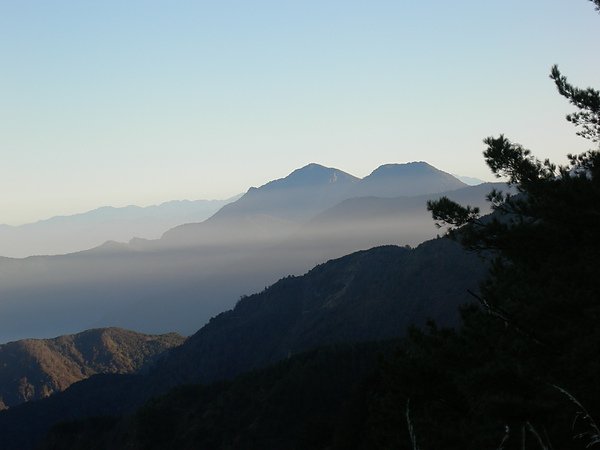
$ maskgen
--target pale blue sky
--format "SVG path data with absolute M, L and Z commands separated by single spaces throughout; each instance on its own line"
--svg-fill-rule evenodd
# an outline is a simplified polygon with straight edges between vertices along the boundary
M 491 178 L 481 158 L 483 137 L 501 132 L 532 149 L 537 155 L 562 161 L 564 153 L 583 151 L 590 147 L 562 117 L 573 109 L 557 94 L 547 74 L 556 62 L 575 85 L 600 87 L 600 63 L 597 54 L 600 41 L 600 17 L 586 0 L 386 1 L 382 0 L 214 1 L 62 1 L 0 0 L 0 214 L 0 223 L 18 224 L 54 215 L 78 212 L 103 205 L 150 204 L 173 199 L 224 198 L 283 175 L 312 161 L 364 176 L 382 163 L 424 160 L 448 172 Z

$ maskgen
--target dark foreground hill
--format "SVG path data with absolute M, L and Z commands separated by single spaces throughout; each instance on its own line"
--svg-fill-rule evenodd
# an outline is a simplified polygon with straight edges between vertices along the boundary
M 233 310 L 218 315 L 180 347 L 168 353 L 157 370 L 167 380 L 176 380 L 180 383 L 197 381 L 208 382 L 231 377 L 246 371 L 262 367 L 287 357 L 319 346 L 342 342 L 359 342 L 385 339 L 402 336 L 410 325 L 422 326 L 429 318 L 445 326 L 457 325 L 459 319 L 458 306 L 472 300 L 467 293 L 468 289 L 476 290 L 479 281 L 485 273 L 485 266 L 477 256 L 466 252 L 457 244 L 447 239 L 437 239 L 422 244 L 415 249 L 393 246 L 384 246 L 354 253 L 318 266 L 302 277 L 286 277 L 260 293 L 242 298 Z
M 284 360 L 298 353 L 325 345 L 380 340 L 403 336 L 409 325 L 422 325 L 429 317 L 446 326 L 458 323 L 458 305 L 471 301 L 466 289 L 475 289 L 485 273 L 484 263 L 475 255 L 466 252 L 457 244 L 446 239 L 437 239 L 425 243 L 414 249 L 389 246 L 358 252 L 318 266 L 303 276 L 284 278 L 261 293 L 241 299 L 233 310 L 218 315 L 181 346 L 171 351 L 146 374 L 134 376 L 97 376 L 76 384 L 62 393 L 41 401 L 28 403 L 0 413 L 0 434 L 3 440 L 1 449 L 29 449 L 57 422 L 97 416 L 125 414 L 131 412 L 150 398 L 180 384 L 219 381 Z
M 40 399 L 67 388 L 74 383 L 99 373 L 133 373 L 150 363 L 165 351 L 182 343 L 185 339 L 176 333 L 161 335 L 148 335 L 117 328 L 87 330 L 79 334 L 61 336 L 53 339 L 27 339 L 0 345 L 0 408 L 4 409 L 28 401 Z
M 236 449 L 255 450 L 320 449 L 346 449 L 354 420 L 362 418 L 361 397 L 365 395 L 367 387 L 379 378 L 378 360 L 397 346 L 395 340 L 390 342 L 332 346 L 295 356 L 271 367 L 240 376 L 229 382 L 216 383 L 209 386 L 189 385 L 176 388 L 166 395 L 151 401 L 133 415 L 122 417 L 103 417 L 64 423 L 53 428 L 40 450 L 103 450 L 108 449 L 181 450 L 188 449 L 205 450 Z

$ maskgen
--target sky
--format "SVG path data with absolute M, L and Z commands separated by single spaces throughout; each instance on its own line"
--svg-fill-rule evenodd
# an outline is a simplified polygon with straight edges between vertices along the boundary
M 434 0 L 426 2 L 398 0 L 272 0 L 170 1 L 0 0 L 0 191 L 0 223 L 16 225 L 57 215 L 72 214 L 101 206 L 148 205 L 176 199 L 226 198 L 283 176 L 313 161 L 363 177 L 383 163 L 425 161 L 447 172 L 493 180 L 481 157 L 484 137 L 501 133 L 531 149 L 537 156 L 565 162 L 565 154 L 586 151 L 593 144 L 578 137 L 563 116 L 574 109 L 558 94 L 547 74 L 556 62 L 574 85 L 600 87 L 600 59 L 596 57 L 600 40 L 600 17 L 587 0 Z

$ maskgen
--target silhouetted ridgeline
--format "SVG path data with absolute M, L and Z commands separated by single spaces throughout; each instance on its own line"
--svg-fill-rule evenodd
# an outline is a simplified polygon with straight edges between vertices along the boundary
M 227 378 L 249 370 L 261 367 L 292 355 L 318 346 L 341 342 L 356 342 L 385 339 L 402 336 L 410 325 L 422 326 L 429 318 L 448 326 L 455 325 L 459 320 L 458 306 L 472 300 L 466 289 L 477 289 L 478 282 L 485 274 L 485 265 L 477 256 L 465 252 L 458 244 L 446 239 L 438 239 L 424 243 L 415 249 L 392 246 L 379 247 L 359 252 L 319 265 L 302 277 L 285 277 L 261 293 L 242 298 L 233 310 L 218 315 L 180 347 L 170 352 L 156 369 L 167 379 L 182 382 L 212 381 Z
M 208 386 L 191 385 L 175 388 L 166 395 L 151 401 L 129 418 L 103 417 L 64 423 L 53 428 L 39 450 L 123 450 L 128 449 L 161 450 L 179 450 L 188 449 L 203 450 L 236 449 L 252 450 L 323 449 L 348 449 L 347 436 L 351 435 L 355 420 L 360 420 L 365 415 L 362 410 L 366 389 L 380 378 L 378 363 L 381 357 L 388 354 L 399 344 L 395 341 L 377 343 L 331 346 L 295 356 L 272 367 L 240 376 L 233 381 L 217 383 Z
M 476 256 L 466 252 L 457 244 L 445 239 L 438 239 L 424 243 L 415 249 L 390 246 L 359 252 L 318 266 L 302 277 L 289 277 L 281 280 L 263 292 L 241 299 L 233 310 L 217 316 L 181 346 L 173 350 L 145 375 L 133 377 L 101 376 L 93 377 L 47 399 L 13 408 L 0 414 L 0 436 L 4 437 L 3 448 L 24 450 L 32 445 L 56 422 L 95 416 L 121 414 L 131 411 L 151 396 L 160 393 L 177 384 L 218 381 L 271 364 L 312 348 L 339 343 L 386 339 L 404 335 L 409 324 L 422 325 L 429 317 L 447 325 L 455 324 L 458 319 L 457 306 L 471 300 L 465 289 L 475 289 L 485 272 L 484 263 Z

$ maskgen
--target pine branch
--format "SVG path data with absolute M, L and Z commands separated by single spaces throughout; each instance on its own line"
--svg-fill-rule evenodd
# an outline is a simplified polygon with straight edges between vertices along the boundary
M 523 328 L 516 324 L 514 319 L 510 317 L 509 313 L 503 310 L 499 307 L 491 304 L 486 300 L 468 289 L 467 292 L 479 301 L 489 314 L 503 321 L 507 327 L 511 327 L 520 334 L 526 337 L 531 340 L 535 343 L 549 348 L 547 344 L 541 341 L 531 333 L 527 331 Z
M 416 433 L 415 435 L 413 424 L 410 415 L 410 398 L 407 400 L 405 416 L 406 415 L 407 424 L 409 435 L 410 441 L 411 439 L 412 449 L 415 450 L 419 450 L 416 439 Z

